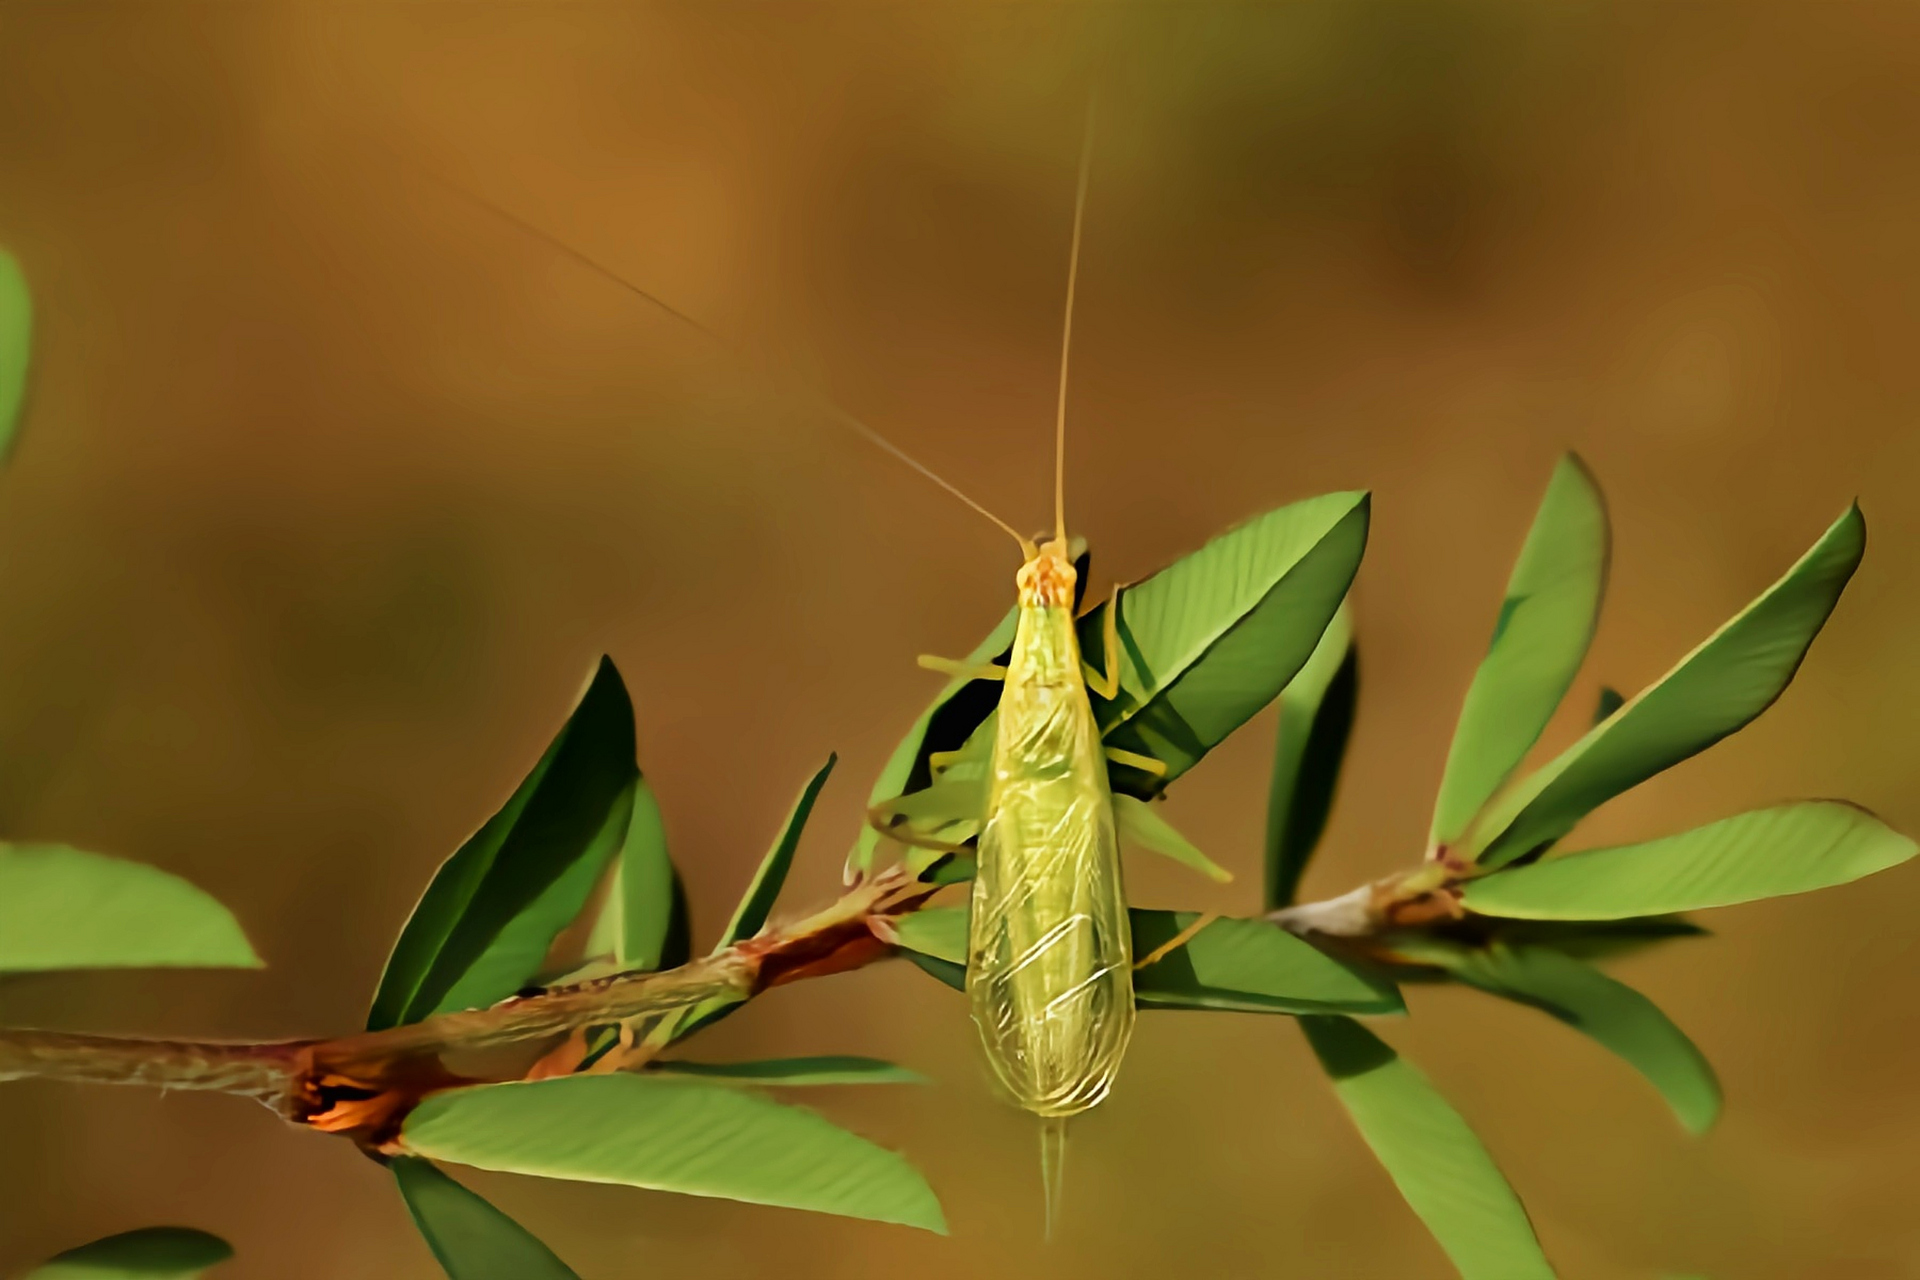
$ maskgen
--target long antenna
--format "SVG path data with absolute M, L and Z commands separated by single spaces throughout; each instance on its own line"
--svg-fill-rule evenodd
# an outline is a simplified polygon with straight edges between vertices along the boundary
M 1066 529 L 1064 512 L 1067 390 L 1075 295 L 1094 135 L 1095 103 L 1090 95 L 1079 164 L 1061 351 L 1055 442 L 1055 537 L 1064 547 L 1066 540 Z
M 515 213 L 431 170 L 421 169 L 422 174 L 444 190 L 534 238 L 607 281 L 640 298 L 675 321 L 703 335 L 736 362 L 763 379 L 774 381 L 768 370 L 756 364 L 738 344 L 649 291 L 622 276 L 608 266 Z M 1027 553 L 1031 544 L 1014 527 L 862 420 L 810 388 L 796 392 L 848 428 L 961 501 L 1013 538 Z

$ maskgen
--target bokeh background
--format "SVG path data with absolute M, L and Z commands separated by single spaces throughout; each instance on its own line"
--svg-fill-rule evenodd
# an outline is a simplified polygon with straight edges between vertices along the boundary
M 1649 681 L 1780 572 L 1858 494 L 1871 521 L 1868 559 L 1791 693 L 1753 729 L 1607 807 L 1576 838 L 1638 839 L 1787 797 L 1846 795 L 1920 830 L 1920 360 L 1920 10 L 1899 4 L 1174 4 L 0 3 L 0 237 L 25 263 L 42 315 L 30 421 L 0 488 L 0 830 L 143 859 L 191 877 L 233 906 L 271 964 L 263 973 L 55 975 L 0 988 L 0 1018 L 19 1024 L 251 1038 L 353 1028 L 390 942 L 432 869 L 521 778 L 600 651 L 621 663 L 703 937 L 716 931 L 798 785 L 830 748 L 843 756 L 785 901 L 797 908 L 831 895 L 868 780 L 935 684 L 912 655 L 961 652 L 1005 607 L 1015 560 L 995 532 L 778 385 L 819 385 L 1025 527 L 1047 520 L 1047 438 L 1076 149 L 1090 81 L 1103 87 L 1076 347 L 1070 504 L 1101 583 L 1137 577 L 1256 510 L 1337 487 L 1375 490 L 1375 533 L 1356 593 L 1365 687 L 1347 782 L 1309 891 L 1335 893 L 1416 856 L 1460 695 L 1487 637 L 1505 574 L 1557 452 L 1578 447 L 1606 485 L 1618 532 L 1609 610 L 1572 704 Z M 873 1052 L 929 1071 L 933 1089 L 839 1090 L 809 1100 L 921 1163 L 950 1207 L 952 1238 L 719 1202 L 479 1175 L 473 1181 L 589 1276 L 1444 1277 L 1448 1267 L 1356 1139 L 1286 1019 L 1150 1014 L 1113 1101 L 1077 1128 L 1063 1236 L 1043 1247 L 1032 1125 L 991 1100 L 959 1000 L 897 964 L 778 992 L 699 1046 L 710 1055 Z M 1912 1154 L 1920 1142 L 1920 1001 L 1912 977 L 1919 867 L 1841 890 L 1714 914 L 1716 936 L 1619 965 L 1697 1037 L 1726 1078 L 1726 1120 L 1694 1143 L 1628 1070 L 1547 1018 L 1463 992 L 1416 992 L 1413 1020 L 1387 1029 L 1474 1121 L 1522 1191 L 1568 1280 L 1692 1270 L 1742 1280 L 1920 1277 Z M 0 1092 L 0 1273 L 104 1232 L 175 1220 L 233 1238 L 235 1279 L 436 1276 L 389 1183 L 347 1146 L 292 1131 L 240 1100 L 20 1083 Z M 1137 862 L 1137 900 L 1248 911 L 1255 903 L 1269 715 L 1176 789 L 1172 817 L 1242 879 L 1223 888 Z M 668 298 L 749 352 L 745 364 L 425 177 L 448 176 Z

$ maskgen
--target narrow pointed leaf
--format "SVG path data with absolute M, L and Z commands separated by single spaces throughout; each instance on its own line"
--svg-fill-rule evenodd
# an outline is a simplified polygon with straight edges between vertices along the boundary
M 146 865 L 56 845 L 0 845 L 0 973 L 112 967 L 259 967 L 261 963 L 232 914 L 212 897 L 181 878 Z
M 1482 865 L 1501 866 L 1560 838 L 1597 805 L 1702 750 L 1751 722 L 1783 693 L 1858 564 L 1864 550 L 1865 522 L 1856 506 L 1850 507 L 1782 578 L 1663 677 L 1494 804 L 1474 825 L 1466 846 Z
M 25 398 L 32 347 L 32 299 L 26 280 L 16 260 L 0 249 L 0 460 L 4 460 L 10 451 L 18 426 Z
M 782 888 L 814 805 L 837 761 L 837 756 L 831 754 L 823 765 L 804 786 L 782 826 L 780 833 L 764 858 L 715 949 L 720 951 L 758 933 L 765 924 Z
M 542 1241 L 475 1192 L 468 1189 L 425 1160 L 401 1156 L 390 1165 L 413 1220 L 449 1280 L 579 1280 L 578 1274 L 561 1261 Z
M 660 808 L 644 777 L 638 779 L 627 834 L 619 856 L 618 872 L 621 907 L 621 935 L 616 954 L 623 968 L 649 970 L 678 967 L 690 958 L 691 937 L 685 890 L 669 852 Z
M 415 1154 L 492 1170 L 725 1198 L 909 1225 L 944 1234 L 946 1226 L 938 1201 L 919 1173 L 901 1156 L 862 1139 L 815 1114 L 734 1085 L 650 1074 L 574 1076 L 538 1082 L 485 1086 L 431 1095 L 406 1120 L 402 1139 Z
M 1416 960 L 1435 965 L 1460 982 L 1496 996 L 1543 1011 L 1588 1036 L 1632 1066 L 1662 1094 L 1684 1127 L 1697 1134 L 1705 1132 L 1718 1119 L 1722 1094 L 1714 1070 L 1691 1040 L 1649 998 L 1552 946 L 1499 943 L 1474 947 L 1429 936 Z
M 1137 1005 L 1143 1009 L 1201 1009 L 1264 1013 L 1400 1013 L 1404 1008 L 1397 989 L 1385 980 L 1351 968 L 1297 937 L 1265 921 L 1219 918 L 1162 959 L 1136 970 L 1134 982 Z M 1134 956 L 1142 960 L 1198 919 L 1198 913 L 1132 909 Z
M 196 1280 L 210 1269 L 231 1258 L 234 1252 L 226 1241 L 203 1231 L 182 1227 L 150 1227 L 106 1237 L 61 1254 L 27 1274 L 21 1280 Z
M 1602 686 L 1597 697 L 1595 710 L 1591 723 L 1597 725 L 1608 719 L 1625 705 L 1626 699 L 1619 691 L 1609 686 Z
M 784 1087 L 909 1083 L 928 1084 L 927 1078 L 906 1068 L 877 1059 L 852 1056 L 818 1056 L 729 1063 L 702 1063 L 678 1060 L 657 1063 L 654 1068 L 661 1073 L 765 1086 Z
M 1358 662 L 1349 609 L 1342 605 L 1307 662 L 1282 691 L 1276 748 L 1269 789 L 1265 849 L 1264 903 L 1269 911 L 1293 904 L 1299 883 L 1324 831 L 1333 801 L 1357 705 Z
M 832 754 L 804 787 L 714 949 L 716 954 L 758 933 L 763 928 L 780 893 L 814 805 L 838 758 Z M 709 1000 L 670 1017 L 671 1039 L 683 1038 L 729 1016 L 743 1006 L 742 1000 Z
M 1679 834 L 1643 843 L 1573 853 L 1485 876 L 1467 884 L 1464 905 L 1482 914 L 1536 919 L 1605 920 L 1697 910 L 1810 891 L 1849 882 L 1906 861 L 1917 851 L 1913 841 L 1891 830 L 1866 810 L 1838 801 L 1805 801 L 1746 813 Z
M 1279 508 L 1230 531 L 1143 581 L 1118 592 L 1121 686 L 1114 700 L 1095 703 L 1107 743 L 1164 762 L 1167 771 L 1158 777 L 1123 765 L 1111 770 L 1116 790 L 1146 798 L 1161 791 L 1279 694 L 1307 661 L 1353 579 L 1365 547 L 1369 514 L 1368 494 L 1353 492 L 1327 495 Z M 1083 652 L 1101 653 L 1105 611 L 1116 606 L 1112 599 L 1080 620 L 1079 634 Z
M 1167 857 L 1219 883 L 1231 882 L 1233 874 L 1215 863 L 1160 816 L 1151 803 L 1126 795 L 1115 795 L 1112 801 L 1120 834 L 1143 848 Z
M 536 766 L 502 808 L 442 864 L 395 945 L 373 1001 L 367 1025 L 374 1030 L 416 1021 L 439 1012 L 487 1005 L 512 994 L 537 973 L 554 938 L 578 916 L 606 864 L 627 834 L 637 775 L 634 721 L 628 694 L 613 663 L 604 657 L 570 716 Z
M 1432 818 L 1430 845 L 1452 844 L 1535 743 L 1575 677 L 1592 639 L 1605 586 L 1609 548 L 1608 518 L 1598 486 L 1577 455 L 1566 454 L 1556 468 L 1511 575 L 1490 645 L 1463 703 Z
M 1524 1207 L 1474 1132 L 1424 1075 L 1360 1024 L 1346 1017 L 1320 1016 L 1302 1018 L 1299 1023 L 1354 1123 L 1413 1211 L 1421 1218 L 1464 1280 L 1554 1280 L 1555 1273 L 1542 1252 Z

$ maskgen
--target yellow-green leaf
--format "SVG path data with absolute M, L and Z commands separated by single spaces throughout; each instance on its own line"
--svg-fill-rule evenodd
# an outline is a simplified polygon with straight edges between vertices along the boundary
M 232 914 L 215 899 L 181 878 L 146 865 L 56 845 L 0 845 L 0 972 L 119 967 L 259 967 L 261 963 Z
M 30 290 L 17 261 L 4 250 L 0 250 L 0 459 L 4 459 L 13 444 L 25 398 L 31 356 L 33 311 Z
M 1466 885 L 1464 905 L 1481 914 L 1532 919 L 1607 920 L 1697 910 L 1810 891 L 1846 883 L 1906 861 L 1916 853 L 1915 842 L 1889 828 L 1864 809 L 1839 801 L 1805 801 L 1749 812 L 1676 835 L 1637 844 L 1571 853 L 1483 876 Z
M 1501 866 L 1556 841 L 1599 804 L 1700 751 L 1750 723 L 1782 694 L 1859 562 L 1865 546 L 1865 523 L 1857 507 L 1850 507 L 1785 575 L 1656 683 L 1641 692 L 1560 755 L 1515 786 L 1474 821 L 1463 850 L 1484 866 Z
M 1430 845 L 1452 844 L 1536 742 L 1576 675 L 1593 636 L 1605 585 L 1609 547 L 1608 515 L 1598 486 L 1577 455 L 1566 454 L 1557 466 L 1508 582 L 1490 645 L 1466 696 L 1451 745 L 1430 828 Z
M 1114 700 L 1096 702 L 1096 713 L 1108 745 L 1156 759 L 1167 767 L 1163 775 L 1117 765 L 1112 772 L 1114 789 L 1146 798 L 1162 790 L 1275 697 L 1306 663 L 1350 585 L 1366 547 L 1370 498 L 1362 491 L 1326 495 L 1278 508 L 1221 535 L 1163 570 L 1122 591 L 1079 621 L 1080 645 L 1089 656 L 1101 654 L 1106 610 L 1117 607 L 1121 657 L 1119 690 Z
M 900 1156 L 838 1127 L 811 1111 L 773 1101 L 756 1091 L 727 1084 L 652 1074 L 572 1076 L 537 1082 L 485 1086 L 431 1095 L 404 1123 L 403 1142 L 414 1154 L 491 1170 L 581 1181 L 610 1183 L 800 1209 L 913 1226 L 944 1234 L 946 1225 L 938 1201 L 917 1170 Z
M 1425 1076 L 1359 1023 L 1342 1016 L 1302 1017 L 1299 1023 L 1354 1123 L 1413 1211 L 1420 1217 L 1464 1280 L 1555 1280 L 1555 1274 L 1540 1247 L 1524 1207 L 1478 1137 Z

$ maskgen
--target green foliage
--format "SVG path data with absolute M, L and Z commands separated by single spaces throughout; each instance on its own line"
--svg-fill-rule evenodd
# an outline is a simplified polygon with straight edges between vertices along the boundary
M 819 795 L 838 760 L 832 754 L 803 787 L 714 948 L 715 954 L 757 934 L 764 926 L 783 886 L 804 830 Z M 730 1015 L 740 1007 L 740 1001 L 713 999 L 671 1019 L 673 1038 L 684 1038 Z
M 1464 903 L 1474 911 L 1497 916 L 1574 920 L 1605 920 L 1696 910 L 1798 893 L 1846 883 L 1908 860 L 1917 846 L 1863 809 L 1838 801 L 1806 801 L 1745 813 L 1683 833 L 1638 844 L 1572 853 L 1490 875 L 1468 884 Z
M 1351 582 L 1365 548 L 1370 508 L 1366 493 L 1336 493 L 1281 507 L 1229 531 L 1086 613 L 1076 624 L 1083 653 L 1103 661 L 1107 611 L 1117 608 L 1121 683 L 1113 700 L 1094 699 L 1106 745 L 1159 760 L 1167 769 L 1159 776 L 1126 764 L 1109 766 L 1114 793 L 1151 800 L 1275 697 L 1308 661 Z M 895 752 L 882 783 L 908 776 L 904 796 L 878 784 L 873 797 L 921 833 L 959 844 L 976 832 L 985 771 L 996 719 L 993 694 L 968 699 L 966 687 L 950 684 Z M 958 757 L 935 785 L 926 757 L 934 750 L 955 751 Z M 975 650 L 973 661 L 1004 650 L 1000 630 Z M 936 860 L 916 850 L 907 863 L 919 870 Z
M 1135 996 L 1140 1009 L 1200 1009 L 1260 1013 L 1399 1013 L 1404 1007 L 1394 986 L 1378 976 L 1342 962 L 1306 942 L 1261 921 L 1218 918 L 1166 956 L 1135 971 Z M 967 909 L 962 907 L 924 909 L 901 920 L 897 927 L 900 946 L 939 963 L 928 970 L 957 988 L 963 985 L 967 942 Z M 1197 913 L 1131 909 L 1134 955 L 1143 960 L 1197 920 Z
M 655 1069 L 664 1073 L 767 1086 L 798 1087 L 903 1083 L 920 1084 L 929 1083 L 924 1076 L 897 1065 L 876 1059 L 851 1056 L 818 1056 L 717 1064 L 677 1060 L 656 1063 Z
M 1485 866 L 1500 867 L 1557 840 L 1597 805 L 1695 754 L 1748 724 L 1780 696 L 1833 608 L 1864 553 L 1865 523 L 1857 507 L 1850 507 L 1788 572 L 1654 685 L 1644 690 L 1497 802 L 1472 824 L 1465 851 Z
M 259 967 L 261 962 L 226 907 L 188 882 L 149 866 L 56 845 L 0 845 L 0 972 L 117 967 Z
M 944 1234 L 946 1225 L 937 1200 L 918 1172 L 903 1158 L 833 1125 L 813 1112 L 779 1103 L 736 1085 L 651 1073 L 644 1075 L 581 1075 L 545 1081 L 484 1086 L 431 1096 L 405 1121 L 403 1141 L 417 1155 L 498 1171 L 626 1185 L 809 1210 L 912 1226 Z
M 1722 1098 L 1717 1076 L 1699 1049 L 1650 999 L 1554 946 L 1499 943 L 1485 947 L 1449 946 L 1438 940 L 1427 940 L 1413 958 L 1436 964 L 1460 982 L 1493 995 L 1541 1010 L 1582 1032 L 1635 1068 L 1662 1094 L 1683 1126 L 1693 1133 L 1705 1133 L 1719 1116 Z
M 1357 705 L 1358 663 L 1350 612 L 1343 604 L 1307 662 L 1281 692 L 1278 734 L 1269 790 L 1265 844 L 1263 904 L 1268 911 L 1293 903 L 1307 864 L 1325 829 Z
M 1119 834 L 1139 846 L 1161 854 L 1219 883 L 1232 881 L 1232 874 L 1214 862 L 1160 816 L 1152 804 L 1127 795 L 1115 795 L 1112 801 Z
M 0 460 L 9 454 L 15 437 L 26 392 L 31 351 L 33 310 L 30 291 L 17 261 L 4 250 L 0 250 Z
M 1568 453 L 1557 466 L 1508 583 L 1490 645 L 1464 700 L 1433 814 L 1429 843 L 1438 846 L 1452 843 L 1533 746 L 1568 689 L 1585 656 L 1596 626 L 1607 573 L 1609 536 L 1605 507 L 1596 483 L 1577 457 Z
M 1558 467 L 1512 575 L 1490 647 L 1466 699 L 1435 810 L 1432 838 L 1469 863 L 1461 893 L 1467 920 L 1381 938 L 1375 954 L 1407 981 L 1437 976 L 1548 1012 L 1617 1054 L 1654 1083 L 1687 1128 L 1704 1131 L 1719 1113 L 1719 1085 L 1699 1049 L 1647 998 L 1590 967 L 1588 961 L 1702 931 L 1674 913 L 1840 884 L 1906 860 L 1916 847 L 1858 808 L 1832 801 L 1784 805 L 1645 844 L 1556 856 L 1547 850 L 1596 806 L 1745 726 L 1780 695 L 1835 605 L 1864 548 L 1864 521 L 1853 507 L 1775 584 L 1658 682 L 1629 701 L 1603 688 L 1592 730 L 1544 767 L 1515 782 L 1509 778 L 1561 701 L 1587 649 L 1604 583 L 1608 532 L 1598 488 L 1571 455 Z M 1302 1021 L 1360 1126 L 1410 1201 L 1466 1276 L 1550 1275 L 1515 1198 L 1464 1125 L 1411 1068 L 1354 1022 L 1311 1017 Z M 1312 744 L 1329 697 L 1315 677 L 1333 661 L 1318 655 L 1284 696 L 1282 732 L 1269 805 L 1269 907 L 1288 904 L 1318 837 L 1345 735 L 1329 733 L 1316 761 Z M 1426 893 L 1446 867 L 1430 864 L 1412 880 Z M 1288 702 L 1301 704 L 1289 731 Z
M 234 1250 L 222 1239 L 202 1231 L 181 1227 L 154 1227 L 135 1230 L 100 1239 L 61 1254 L 27 1274 L 21 1280 L 196 1280 L 211 1268 L 231 1258 Z
M 1404 1008 L 1395 986 L 1374 974 L 1352 967 L 1286 932 L 1260 921 L 1216 918 L 1181 947 L 1135 973 L 1136 1000 L 1141 1008 L 1176 1008 L 1268 1013 L 1400 1013 Z M 1197 913 L 1136 909 L 1132 911 L 1134 954 L 1143 959 L 1198 919 Z
M 644 777 L 636 780 L 629 826 L 616 867 L 616 877 L 609 901 L 620 905 L 615 956 L 622 969 L 646 971 L 677 967 L 690 957 L 691 933 L 685 889 L 670 857 L 660 808 Z
M 716 946 L 715 951 L 723 950 L 758 933 L 764 926 L 783 887 L 800 840 L 817 799 L 836 763 L 837 757 L 830 755 L 825 763 L 805 784 L 783 823 L 780 832 L 762 861 Z
M 1554 1271 L 1542 1252 L 1525 1210 L 1481 1142 L 1426 1077 L 1360 1024 L 1342 1016 L 1303 1017 L 1299 1024 L 1355 1124 L 1411 1208 L 1422 1219 L 1465 1280 L 1553 1280 Z
M 538 763 L 501 809 L 443 863 L 396 943 L 374 998 L 367 1023 L 370 1031 L 416 1021 L 440 1012 L 488 1005 L 514 993 L 538 972 L 556 936 L 579 915 L 612 854 L 625 843 L 638 779 L 633 714 L 623 683 L 610 660 L 603 658 L 573 711 Z
M 1113 747 L 1158 759 L 1168 767 L 1159 777 L 1125 765 L 1113 768 L 1114 790 L 1143 797 L 1157 794 L 1276 697 L 1310 657 L 1357 571 L 1368 533 L 1370 506 L 1366 492 L 1330 494 L 1283 507 L 1236 527 L 1085 615 L 1079 626 L 1083 652 L 1101 653 L 1105 609 L 1119 608 L 1120 686 L 1115 699 L 1094 704 L 1105 741 Z
M 418 1230 L 450 1280 L 579 1280 L 578 1275 L 537 1238 L 476 1193 L 457 1182 L 426 1160 L 401 1156 L 389 1165 Z

